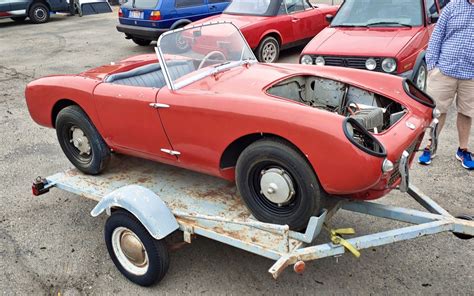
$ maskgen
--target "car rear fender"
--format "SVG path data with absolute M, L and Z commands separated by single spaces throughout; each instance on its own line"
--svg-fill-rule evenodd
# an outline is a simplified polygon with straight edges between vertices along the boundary
M 193 21 L 186 19 L 181 19 L 172 24 L 172 27 L 171 25 L 170 30 L 172 30 L 183 27 L 191 23 Z

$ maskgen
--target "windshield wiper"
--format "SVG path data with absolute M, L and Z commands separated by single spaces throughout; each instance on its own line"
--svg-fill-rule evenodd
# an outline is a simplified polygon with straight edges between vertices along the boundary
M 411 25 L 398 22 L 394 22 L 385 21 L 381 22 L 378 22 L 370 23 L 365 26 L 369 27 L 374 26 L 393 25 L 396 25 L 406 27 L 412 28 L 412 26 Z
M 367 25 L 363 25 L 349 24 L 341 24 L 339 25 L 331 25 L 331 27 L 367 27 Z

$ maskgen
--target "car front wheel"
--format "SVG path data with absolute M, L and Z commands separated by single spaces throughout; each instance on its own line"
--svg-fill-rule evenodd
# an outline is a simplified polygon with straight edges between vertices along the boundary
M 321 191 L 320 186 L 315 174 L 305 158 L 289 144 L 279 139 L 262 139 L 248 146 L 239 157 L 236 166 L 236 184 L 242 198 L 253 215 L 260 221 L 284 225 L 289 225 L 291 229 L 300 230 L 305 228 L 311 216 L 320 210 Z
M 110 150 L 84 111 L 79 106 L 73 105 L 65 108 L 60 111 L 56 119 L 56 131 L 59 142 L 64 153 L 74 166 L 84 173 L 93 175 L 98 174 L 104 169 L 110 158 Z
M 426 91 L 427 87 L 427 78 L 428 74 L 426 62 L 424 60 L 423 62 L 419 68 L 417 73 L 416 74 L 415 79 L 415 83 L 417 87 L 421 90 Z
M 39 24 L 41 23 L 45 23 L 49 20 L 50 16 L 50 12 L 48 7 L 42 3 L 36 3 L 31 6 L 31 7 L 29 11 L 29 17 L 32 23 Z

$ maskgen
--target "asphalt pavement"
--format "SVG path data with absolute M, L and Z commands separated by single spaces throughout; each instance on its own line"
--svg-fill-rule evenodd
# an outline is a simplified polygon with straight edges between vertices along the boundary
M 9 20 L 0 20 L 0 271 L 0 290 L 6 295 L 59 295 L 96 295 L 207 294 L 324 295 L 345 294 L 362 295 L 377 294 L 386 295 L 427 294 L 474 295 L 474 241 L 462 241 L 447 233 L 363 251 L 359 260 L 349 255 L 309 262 L 303 275 L 294 274 L 289 267 L 276 282 L 267 271 L 273 261 L 203 238 L 198 238 L 190 245 L 171 253 L 171 267 L 165 279 L 156 287 L 142 288 L 126 280 L 117 270 L 110 259 L 103 240 L 104 216 L 93 218 L 89 213 L 95 202 L 58 190 L 52 190 L 49 194 L 39 197 L 32 197 L 30 184 L 37 175 L 47 176 L 71 167 L 58 144 L 54 130 L 38 126 L 31 120 L 24 99 L 24 88 L 27 83 L 44 75 L 61 74 L 73 74 L 134 55 L 153 52 L 153 46 L 138 47 L 115 30 L 116 14 L 81 17 L 53 16 L 50 23 L 39 25 L 13 23 Z M 457 146 L 455 116 L 451 112 L 441 138 L 438 156 L 430 167 L 413 164 L 412 182 L 453 214 L 474 214 L 474 173 L 463 169 L 454 157 Z M 359 234 L 374 232 L 401 225 L 341 211 L 334 219 L 333 227 L 354 227 Z M 380 201 L 387 204 L 419 208 L 408 196 L 394 192 Z M 301 47 L 282 53 L 281 62 L 297 62 Z

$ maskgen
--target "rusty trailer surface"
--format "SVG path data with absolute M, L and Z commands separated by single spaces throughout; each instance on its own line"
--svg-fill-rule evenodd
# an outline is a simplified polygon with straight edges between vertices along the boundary
M 288 226 L 263 223 L 253 218 L 238 194 L 234 184 L 212 177 L 165 165 L 138 159 L 120 156 L 115 158 L 110 168 L 104 174 L 97 176 L 84 175 L 74 168 L 43 179 L 43 193 L 54 187 L 97 201 L 97 205 L 92 211 L 92 215 L 97 216 L 103 211 L 110 215 L 112 209 L 121 207 L 135 215 L 155 239 L 162 239 L 179 228 L 183 233 L 183 240 L 190 244 L 194 235 L 203 236 L 253 253 L 276 261 L 268 270 L 276 279 L 286 267 L 293 265 L 295 272 L 302 272 L 305 266 L 304 262 L 327 257 L 338 256 L 348 252 L 356 256 L 360 255 L 360 250 L 444 232 L 452 232 L 460 238 L 469 239 L 474 235 L 474 223 L 471 217 L 460 219 L 454 217 L 415 187 L 410 184 L 406 198 L 412 198 L 424 207 L 426 211 L 390 206 L 377 203 L 339 200 L 316 216 L 311 218 L 305 232 L 301 233 L 289 230 Z M 352 229 L 330 229 L 327 222 L 340 210 L 349 211 L 408 223 L 408 226 L 361 236 L 355 236 Z M 315 238 L 323 231 L 328 231 L 330 239 L 324 243 L 314 244 Z

